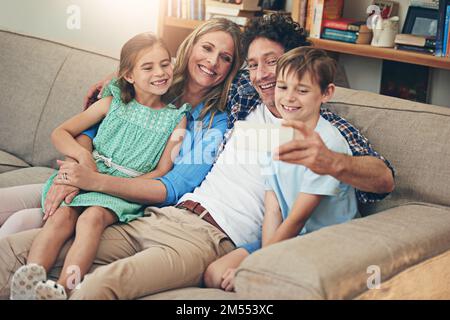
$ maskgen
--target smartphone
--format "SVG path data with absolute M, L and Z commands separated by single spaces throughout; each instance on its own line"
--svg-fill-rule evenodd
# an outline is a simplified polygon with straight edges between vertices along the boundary
M 273 150 L 281 145 L 290 141 L 294 138 L 294 132 L 293 128 L 283 126 L 274 124 L 262 124 L 245 121 L 235 121 L 233 135 L 235 135 L 235 147 L 239 150 L 248 150 L 262 152 L 272 152 Z

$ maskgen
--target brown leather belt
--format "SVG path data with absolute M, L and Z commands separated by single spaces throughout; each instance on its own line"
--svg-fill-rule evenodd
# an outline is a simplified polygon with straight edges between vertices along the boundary
M 194 201 L 188 200 L 187 200 L 178 204 L 176 207 L 186 209 L 196 214 L 204 220 L 206 221 L 218 229 L 226 235 L 228 236 L 224 230 L 219 226 L 207 210 L 199 203 Z

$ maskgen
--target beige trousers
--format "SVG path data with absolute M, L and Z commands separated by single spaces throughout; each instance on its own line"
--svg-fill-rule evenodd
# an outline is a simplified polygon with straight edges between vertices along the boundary
M 234 249 L 232 242 L 219 230 L 190 211 L 173 207 L 159 208 L 151 207 L 146 209 L 146 216 L 133 221 L 128 224 L 119 224 L 108 227 L 102 236 L 96 258 L 89 274 L 85 276 L 80 288 L 74 291 L 70 299 L 133 299 L 171 289 L 201 285 L 203 273 L 208 265 L 213 261 Z M 33 240 L 39 230 L 31 230 L 0 239 L 0 298 L 8 298 L 11 278 L 15 271 L 22 265 L 26 263 L 27 256 Z M 64 246 L 53 268 L 49 273 L 49 278 L 56 279 L 60 272 L 71 241 L 67 242 Z

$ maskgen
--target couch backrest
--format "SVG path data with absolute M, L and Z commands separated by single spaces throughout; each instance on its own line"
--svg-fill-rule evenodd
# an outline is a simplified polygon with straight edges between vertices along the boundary
M 0 30 L 0 98 L 0 149 L 10 153 L 22 159 L 33 166 L 55 166 L 54 161 L 59 155 L 50 142 L 50 134 L 53 129 L 64 121 L 82 110 L 83 98 L 90 86 L 116 70 L 119 61 L 114 59 L 48 41 L 7 32 Z
M 450 108 L 441 107 L 414 102 L 367 92 L 338 88 L 335 96 L 327 106 L 332 110 L 352 123 L 368 138 L 375 149 L 389 160 L 395 169 L 396 173 L 396 187 L 393 193 L 385 200 L 376 204 L 362 207 L 362 213 L 370 213 L 411 201 L 432 203 L 441 205 L 450 206 Z

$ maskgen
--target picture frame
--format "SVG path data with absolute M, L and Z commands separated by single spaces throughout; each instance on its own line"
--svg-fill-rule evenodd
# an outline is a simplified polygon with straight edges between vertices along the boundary
M 407 14 L 403 28 L 402 33 L 407 34 L 411 34 L 419 36 L 424 36 L 428 38 L 436 37 L 437 30 L 438 26 L 439 15 L 439 11 L 435 9 L 419 7 L 409 6 Z

